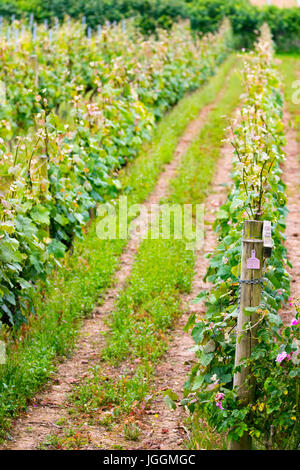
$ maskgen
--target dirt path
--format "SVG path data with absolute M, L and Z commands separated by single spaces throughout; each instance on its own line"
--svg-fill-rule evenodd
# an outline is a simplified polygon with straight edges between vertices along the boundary
M 46 436 L 57 431 L 57 420 L 64 418 L 68 421 L 67 396 L 72 391 L 72 384 L 78 383 L 90 367 L 100 359 L 105 342 L 103 333 L 108 330 L 104 320 L 112 310 L 120 290 L 124 287 L 126 280 L 130 274 L 139 245 L 147 228 L 144 218 L 144 211 L 138 216 L 136 222 L 141 228 L 138 234 L 129 237 L 129 241 L 120 259 L 120 264 L 117 272 L 114 286 L 107 291 L 103 303 L 95 308 L 91 318 L 84 321 L 73 356 L 60 365 L 47 390 L 36 396 L 29 407 L 28 412 L 15 421 L 11 438 L 0 449 L 36 449 Z M 160 200 L 168 195 L 169 182 L 174 178 L 181 161 L 191 142 L 195 139 L 204 123 L 208 114 L 220 99 L 226 87 L 226 82 L 215 101 L 202 109 L 197 118 L 188 125 L 183 136 L 179 142 L 172 161 L 166 165 L 158 180 L 157 185 L 145 204 L 148 208 L 152 204 L 158 204 Z
M 300 201 L 300 173 L 299 150 L 296 131 L 290 126 L 291 116 L 285 109 L 284 114 L 284 121 L 286 132 L 287 143 L 285 150 L 287 157 L 282 167 L 283 173 L 283 180 L 287 187 L 286 193 L 287 195 L 287 205 L 289 212 L 287 219 L 286 230 L 286 243 L 288 258 L 293 267 L 288 269 L 292 277 L 291 286 L 291 297 L 295 299 L 300 297 L 300 219 L 299 215 Z M 282 318 L 285 323 L 290 322 L 294 315 L 291 308 L 285 308 L 281 313 Z

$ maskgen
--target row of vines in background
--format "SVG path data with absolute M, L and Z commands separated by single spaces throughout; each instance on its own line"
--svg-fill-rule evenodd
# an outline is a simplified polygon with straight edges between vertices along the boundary
M 137 27 L 145 34 L 153 33 L 158 28 L 162 27 L 168 29 L 175 23 L 183 19 L 188 19 L 193 30 L 201 34 L 215 31 L 226 17 L 231 21 L 238 45 L 244 47 L 251 47 L 256 37 L 257 31 L 263 23 L 267 23 L 271 30 L 277 47 L 287 50 L 299 48 L 300 26 L 300 8 L 296 6 L 296 0 L 294 8 L 279 8 L 273 5 L 266 5 L 260 9 L 248 0 L 99 0 L 54 0 L 47 2 L 40 0 L 10 0 L 6 1 L 0 0 L 0 14 L 9 20 L 13 17 L 29 19 L 33 11 L 38 22 L 42 22 L 46 19 L 50 22 L 52 18 L 56 17 L 62 22 L 66 13 L 73 18 L 80 18 L 85 17 L 87 26 L 96 30 L 98 24 L 104 24 L 107 20 L 111 22 L 134 17 Z
M 227 201 L 218 212 L 215 225 L 219 240 L 217 248 L 209 257 L 209 266 L 206 276 L 213 286 L 210 292 L 202 291 L 197 300 L 205 300 L 206 312 L 204 319 L 197 318 L 197 314 L 191 315 L 186 328 L 191 329 L 196 346 L 197 363 L 185 385 L 186 397 L 183 402 L 193 413 L 206 414 L 210 425 L 227 434 L 229 440 L 239 440 L 245 432 L 250 434 L 259 448 L 294 449 L 299 445 L 299 423 L 297 419 L 299 411 L 299 346 L 300 334 L 299 307 L 290 302 L 296 316 L 290 325 L 284 325 L 278 313 L 281 307 L 289 298 L 289 276 L 286 270 L 287 259 L 284 244 L 285 219 L 287 215 L 285 189 L 281 176 L 280 164 L 285 157 L 282 149 L 285 141 L 282 119 L 282 98 L 279 78 L 273 62 L 273 49 L 269 28 L 263 27 L 254 53 L 249 54 L 244 67 L 245 94 L 239 118 L 233 122 L 234 138 L 232 143 L 234 149 L 232 185 Z M 256 380 L 255 400 L 246 405 L 237 400 L 237 390 L 233 388 L 234 360 L 235 354 L 242 230 L 244 220 L 271 220 L 274 246 L 272 257 L 266 261 L 261 305 L 255 309 L 259 316 L 256 344 L 249 359 L 244 360 L 241 367 L 250 367 L 249 377 Z M 245 328 L 253 328 L 249 321 Z
M 97 203 L 116 196 L 120 187 L 116 171 L 136 156 L 144 141 L 150 138 L 155 121 L 187 92 L 198 87 L 213 74 L 217 66 L 227 55 L 231 39 L 231 28 L 226 22 L 217 33 L 194 41 L 186 25 L 175 26 L 171 33 L 161 31 L 158 37 L 144 40 L 133 27 L 128 27 L 126 38 L 118 26 L 112 31 L 103 30 L 101 37 L 86 38 L 80 22 L 62 26 L 55 34 L 50 45 L 48 33 L 40 26 L 38 43 L 33 41 L 30 33 L 24 34 L 16 47 L 14 41 L 6 42 L 3 38 L 0 44 L 0 75 L 2 90 L 2 101 L 0 109 L 0 150 L 1 154 L 0 185 L 0 321 L 18 326 L 32 310 L 32 298 L 36 279 L 47 279 L 47 275 L 65 254 L 75 236 L 81 236 L 83 227 L 95 210 Z

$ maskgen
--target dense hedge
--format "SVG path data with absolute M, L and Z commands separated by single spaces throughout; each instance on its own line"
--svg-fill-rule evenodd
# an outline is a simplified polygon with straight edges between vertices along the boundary
M 247 0 L 193 0 L 189 5 L 189 17 L 191 21 L 192 28 L 203 32 L 214 31 L 218 24 L 224 17 L 228 17 L 230 20 L 239 45 L 243 47 L 247 47 L 251 46 L 260 27 L 265 23 L 269 25 L 274 41 L 279 49 L 284 49 L 299 48 L 300 44 L 300 8 L 280 8 L 273 6 L 267 6 L 260 8 L 253 5 Z
M 66 13 L 75 18 L 85 16 L 87 24 L 95 29 L 98 24 L 103 24 L 106 20 L 113 21 L 119 21 L 123 18 L 135 16 L 143 32 L 153 32 L 157 25 L 169 28 L 171 24 L 181 18 L 189 18 L 193 29 L 202 32 L 215 31 L 226 15 L 230 18 L 236 37 L 238 47 L 251 47 L 256 36 L 258 30 L 264 22 L 268 23 L 278 48 L 284 50 L 299 48 L 300 42 L 300 8 L 280 8 L 273 6 L 267 6 L 260 8 L 253 5 L 247 0 L 113 0 L 50 0 L 46 2 L 39 0 L 0 0 L 0 15 L 9 17 L 14 13 L 17 17 L 34 13 L 36 18 L 41 21 L 56 16 L 62 21 Z
M 0 0 L 0 14 L 7 16 L 14 14 L 17 16 L 28 15 L 33 12 L 38 20 L 48 19 L 56 15 L 61 21 L 66 13 L 75 18 L 79 18 L 85 16 L 87 25 L 96 28 L 98 24 L 104 24 L 107 19 L 111 22 L 134 16 L 138 16 L 139 24 L 144 32 L 151 32 L 158 26 L 169 28 L 174 21 L 188 16 L 186 5 L 183 0 L 51 0 L 47 2 L 40 0 L 9 0 L 8 2 Z

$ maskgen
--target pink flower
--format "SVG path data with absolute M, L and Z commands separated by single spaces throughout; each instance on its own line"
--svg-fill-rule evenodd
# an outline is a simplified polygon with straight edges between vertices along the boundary
M 276 358 L 276 363 L 277 361 L 279 365 L 280 364 L 286 359 L 287 361 L 291 359 L 291 355 L 287 353 L 284 350 L 282 353 L 278 354 Z
M 300 322 L 298 319 L 294 318 L 291 323 L 292 326 L 295 326 L 299 324 Z
M 216 396 L 216 400 L 218 401 L 222 401 L 224 399 L 225 395 L 222 393 L 218 392 Z
M 222 400 L 224 399 L 225 395 L 222 393 L 218 392 L 215 399 L 216 401 L 216 406 L 220 408 L 218 409 L 224 410 L 223 406 L 222 405 Z

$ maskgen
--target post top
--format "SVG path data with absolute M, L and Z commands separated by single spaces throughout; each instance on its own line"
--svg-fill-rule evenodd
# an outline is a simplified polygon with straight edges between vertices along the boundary
M 245 220 L 244 223 L 244 229 L 243 231 L 244 237 L 242 238 L 247 239 L 262 239 L 263 223 L 262 221 L 252 220 Z

